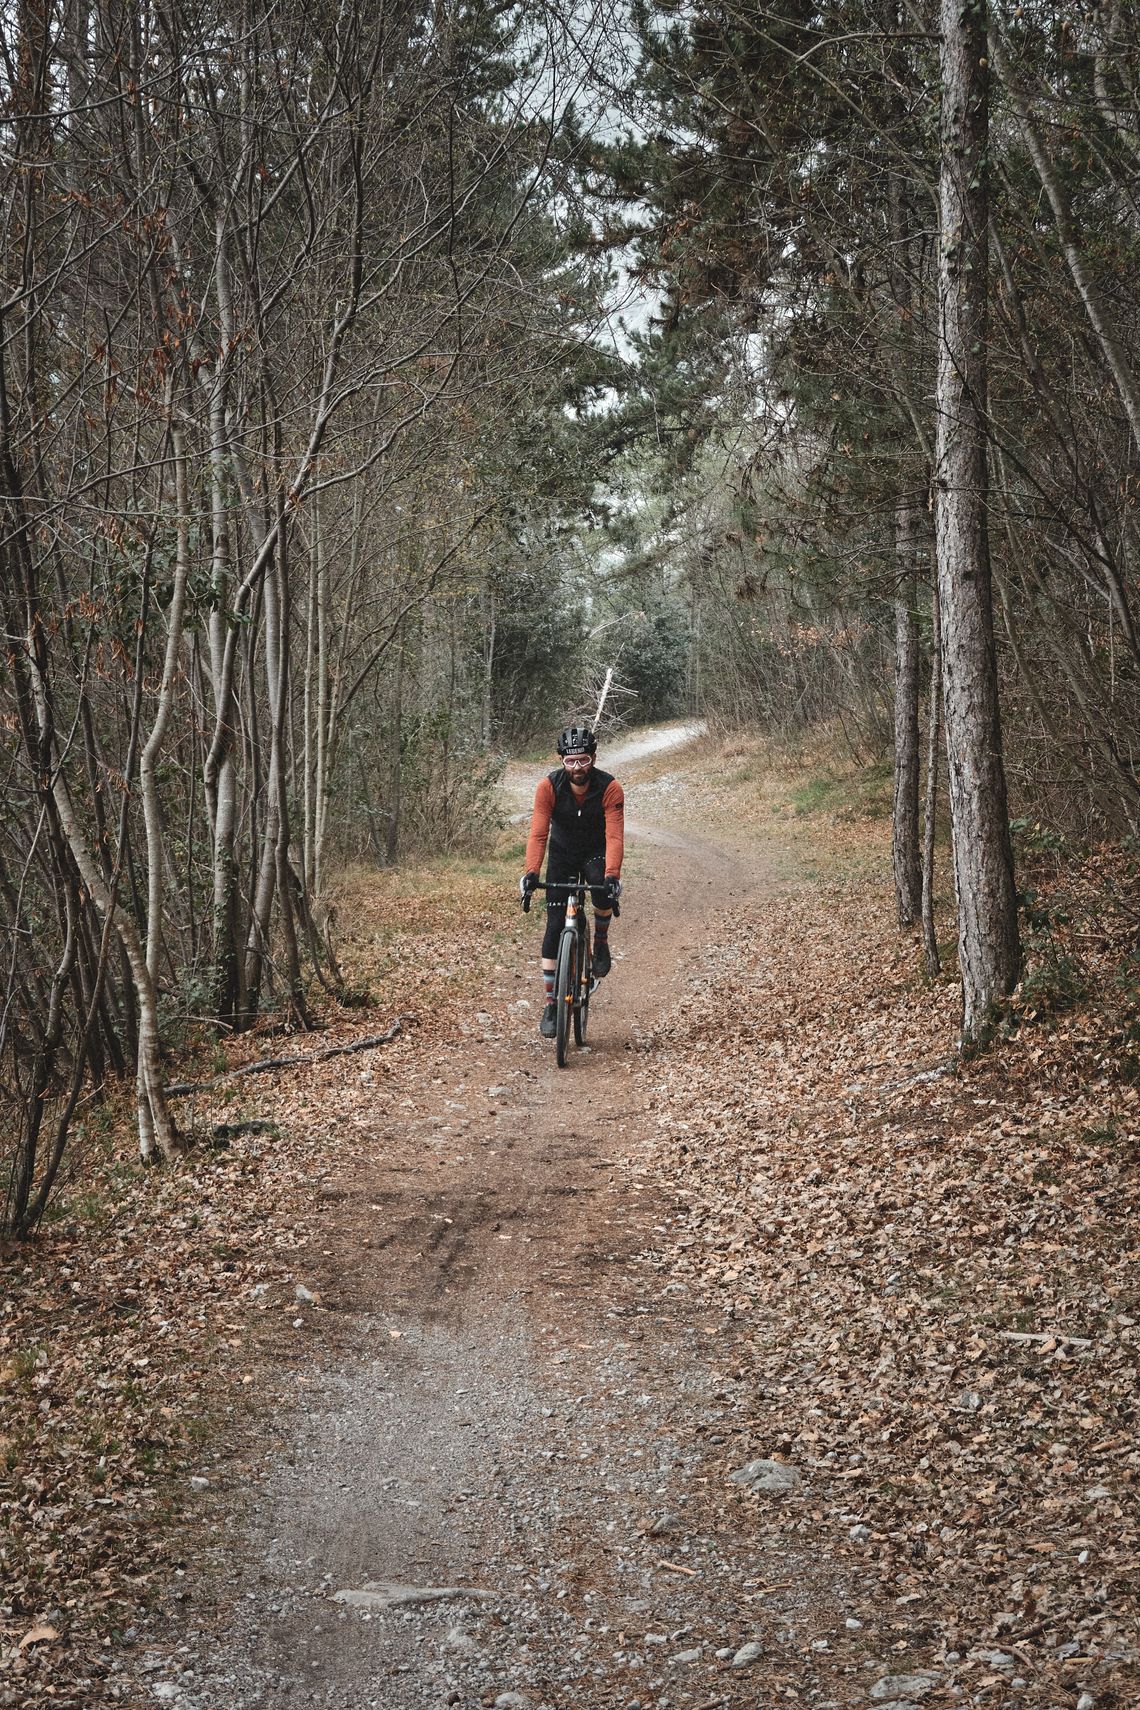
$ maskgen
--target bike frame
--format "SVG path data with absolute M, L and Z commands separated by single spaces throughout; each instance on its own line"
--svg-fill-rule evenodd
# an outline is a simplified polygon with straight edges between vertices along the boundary
M 592 973 L 592 944 L 586 905 L 587 894 L 593 887 L 583 880 L 563 883 L 538 883 L 532 888 L 548 893 L 564 893 L 566 897 L 566 919 L 559 938 L 556 962 L 556 1059 L 559 1067 L 566 1067 L 568 1044 L 571 1028 L 576 1045 L 581 1046 L 584 1042 L 588 1020 L 589 1000 L 595 985 Z M 529 911 L 532 892 L 523 897 L 523 911 Z

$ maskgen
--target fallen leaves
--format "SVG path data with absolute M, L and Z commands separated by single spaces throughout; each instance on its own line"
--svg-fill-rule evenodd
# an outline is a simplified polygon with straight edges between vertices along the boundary
M 21 1651 L 32 1645 L 53 1641 L 58 1639 L 60 1635 L 56 1628 L 44 1625 L 31 1628 L 23 1636 L 20 1640 L 17 1648 Z
M 843 828 L 836 860 L 858 856 L 860 879 L 785 886 L 769 906 L 723 916 L 698 975 L 650 1044 L 654 1138 L 637 1161 L 673 1190 L 678 1211 L 649 1262 L 674 1283 L 700 1287 L 749 1328 L 756 1453 L 782 1452 L 808 1469 L 818 1514 L 788 1513 L 787 1527 L 839 1562 L 846 1553 L 886 1603 L 913 1613 L 931 1633 L 927 1658 L 971 1692 L 1008 1687 L 1013 1667 L 1026 1676 L 1019 1703 L 1054 1707 L 1078 1680 L 1111 1694 L 1140 1664 L 1137 1630 L 1140 1316 L 1135 1244 L 1140 1098 L 1108 1053 L 1099 993 L 1112 981 L 1105 962 L 1085 1008 L 1070 1008 L 1048 1025 L 1023 1026 L 986 1056 L 960 1066 L 952 1055 L 959 1014 L 955 982 L 926 983 L 917 945 L 896 933 L 887 866 L 870 882 L 879 828 Z M 999 1631 L 1011 1668 L 979 1675 L 979 1661 Z M 1125 951 L 1107 924 L 1098 943 Z
M 372 875 L 350 910 L 352 972 L 383 996 L 377 1010 L 329 1010 L 323 1049 L 249 1078 L 236 1071 L 264 1062 L 265 1037 L 252 1034 L 226 1044 L 227 1072 L 184 1104 L 182 1120 L 201 1144 L 169 1171 L 141 1171 L 126 1125 L 55 1203 L 55 1220 L 31 1243 L 4 1253 L 0 1324 L 0 1681 L 0 1701 L 21 1703 L 33 1697 L 78 1710 L 116 1702 L 112 1669 L 122 1646 L 113 1636 L 140 1629 L 154 1603 L 174 1590 L 177 1559 L 209 1534 L 213 1501 L 226 1500 L 233 1429 L 224 1409 L 257 1409 L 257 1353 L 272 1343 L 279 1310 L 321 1312 L 320 1294 L 295 1273 L 296 1255 L 322 1228 L 321 1178 L 382 1144 L 393 1117 L 393 1093 L 425 1044 L 464 1029 L 470 989 L 488 977 L 453 921 L 501 905 L 491 878 L 449 874 L 450 894 L 409 900 L 399 875 Z M 388 914 L 398 908 L 400 930 L 388 931 Z

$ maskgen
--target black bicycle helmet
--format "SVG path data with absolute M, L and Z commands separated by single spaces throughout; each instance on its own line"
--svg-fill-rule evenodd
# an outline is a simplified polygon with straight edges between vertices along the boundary
M 574 725 L 563 730 L 557 739 L 557 753 L 561 756 L 587 753 L 594 756 L 597 750 L 597 739 L 593 730 L 588 726 Z

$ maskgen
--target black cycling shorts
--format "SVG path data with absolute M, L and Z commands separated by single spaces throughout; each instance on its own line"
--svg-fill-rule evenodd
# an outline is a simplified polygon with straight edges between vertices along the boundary
M 575 861 L 573 857 L 564 857 L 552 852 L 548 858 L 546 879 L 548 883 L 566 883 L 584 879 L 591 887 L 591 896 L 595 909 L 608 910 L 613 906 L 605 885 L 605 856 L 603 852 L 584 861 Z M 553 901 L 548 894 L 546 927 L 541 952 L 543 959 L 553 959 L 557 956 L 558 940 L 565 922 L 566 904 L 565 895 Z

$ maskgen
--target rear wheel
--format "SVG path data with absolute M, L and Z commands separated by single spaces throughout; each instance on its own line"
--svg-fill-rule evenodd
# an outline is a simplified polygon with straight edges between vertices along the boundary
M 563 930 L 559 943 L 555 987 L 556 1019 L 556 1060 L 559 1067 L 565 1067 L 572 1012 L 576 995 L 577 955 L 577 941 L 576 930 Z
M 576 1002 L 573 1007 L 575 1043 L 580 1047 L 586 1038 L 592 971 L 592 961 L 589 929 L 581 935 L 579 953 L 579 988 Z

